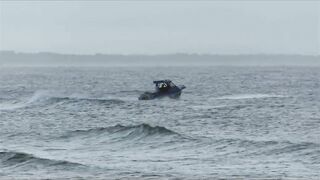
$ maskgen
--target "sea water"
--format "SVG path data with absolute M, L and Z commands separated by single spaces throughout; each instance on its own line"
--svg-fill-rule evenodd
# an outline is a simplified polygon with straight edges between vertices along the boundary
M 320 68 L 310 67 L 130 67 L 92 67 L 88 68 L 70 67 L 7 68 L 0 69 L 0 179 L 40 179 L 44 178 L 55 179 L 62 178 L 99 179 L 224 179 L 241 178 L 247 179 L 262 178 L 320 179 Z M 152 80 L 171 79 L 175 84 L 187 86 L 179 99 L 166 98 L 147 101 L 139 101 L 138 96 L 145 91 L 153 91 Z

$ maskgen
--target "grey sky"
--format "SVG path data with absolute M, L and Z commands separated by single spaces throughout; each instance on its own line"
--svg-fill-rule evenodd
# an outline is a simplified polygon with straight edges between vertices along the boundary
M 164 1 L 153 1 L 149 2 L 141 1 L 101 1 L 87 2 L 83 1 L 63 2 L 48 1 L 44 2 L 36 1 L 18 1 L 14 2 L 2 1 L 0 5 L 0 49 L 28 52 L 50 51 L 51 52 L 84 54 L 101 53 L 143 54 L 186 53 L 235 54 L 277 53 L 286 54 L 320 54 L 320 3 L 315 1 L 262 1 L 258 2 L 248 1 L 229 1 L 225 2 L 215 1 L 211 2 L 205 1 L 176 1 L 172 2 Z

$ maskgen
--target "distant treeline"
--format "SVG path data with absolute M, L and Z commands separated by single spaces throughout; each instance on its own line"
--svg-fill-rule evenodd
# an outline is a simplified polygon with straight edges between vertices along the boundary
M 12 51 L 0 51 L 0 66 L 320 66 L 320 56 L 304 55 L 270 55 L 266 54 L 246 55 L 218 55 L 202 54 L 204 55 L 196 54 L 178 54 L 156 55 L 109 55 L 105 54 L 85 55 L 80 55 L 62 54 L 42 52 L 43 53 L 19 53 Z

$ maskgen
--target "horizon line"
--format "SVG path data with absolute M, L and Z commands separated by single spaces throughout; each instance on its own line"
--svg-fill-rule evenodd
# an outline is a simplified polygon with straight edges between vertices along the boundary
M 315 57 L 320 56 L 320 52 L 319 54 L 300 54 L 280 53 L 200 53 L 190 52 L 192 53 L 185 52 L 165 53 L 154 53 L 156 54 L 149 53 L 151 54 L 145 53 L 146 54 L 138 53 L 98 53 L 100 52 L 92 53 L 81 54 L 79 53 L 65 53 L 49 51 L 28 52 L 24 51 L 6 50 L 1 50 L 0 48 L 0 53 L 4 53 L 4 52 L 8 53 L 21 54 L 34 54 L 32 55 L 41 54 L 49 54 L 60 55 L 81 56 L 93 56 L 102 55 L 109 56 L 107 55 L 118 56 L 163 56 L 178 55 L 199 56 L 260 56 L 309 56 L 313 56 Z

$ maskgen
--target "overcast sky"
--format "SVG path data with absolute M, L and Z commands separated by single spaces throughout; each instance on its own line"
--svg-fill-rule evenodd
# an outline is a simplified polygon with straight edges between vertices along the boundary
M 61 2 L 47 1 L 43 2 L 37 1 L 18 1 L 14 2 L 0 1 L 0 50 L 13 50 L 25 52 L 33 52 L 46 51 L 64 53 L 87 54 L 97 53 L 128 54 L 204 53 L 208 54 L 254 54 L 258 53 L 287 54 L 320 54 L 320 1 L 300 1 L 262 1 L 258 2 L 250 1 L 211 1 L 176 1 L 172 2 L 166 1 L 122 1 L 118 2 L 112 1 L 96 1 L 92 2 L 86 1 Z

